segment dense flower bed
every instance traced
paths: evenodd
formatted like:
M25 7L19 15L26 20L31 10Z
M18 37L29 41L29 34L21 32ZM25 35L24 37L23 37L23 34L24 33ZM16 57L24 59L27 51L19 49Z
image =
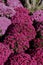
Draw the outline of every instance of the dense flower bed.
M28 9L24 8L20 1L18 0L0 0L0 58L1 62L0 60L0 65L43 65L43 10L38 10L36 11L31 14L31 13Z

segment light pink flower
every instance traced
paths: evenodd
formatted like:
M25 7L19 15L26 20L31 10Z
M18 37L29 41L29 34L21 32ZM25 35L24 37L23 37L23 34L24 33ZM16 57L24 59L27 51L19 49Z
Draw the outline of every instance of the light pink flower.
M8 27L11 23L11 20L5 17L0 17L0 28L1 32L0 30L0 35L4 35Z
M18 0L7 0L7 4L12 7L14 8L19 7L23 7L20 1Z
M11 17L15 15L16 12L15 11L12 7L7 6L3 3L0 3L0 15L3 16Z
M36 21L41 23L42 21L43 23L43 10L38 10L34 12L32 16L32 20L36 20Z
M43 37L43 10L39 10L35 11L31 17L34 24L35 28L37 32L39 31L41 36Z

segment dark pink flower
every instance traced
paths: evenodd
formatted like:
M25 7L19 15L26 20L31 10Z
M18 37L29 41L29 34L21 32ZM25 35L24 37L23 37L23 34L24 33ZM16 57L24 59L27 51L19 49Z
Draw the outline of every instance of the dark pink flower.
M25 25L31 23L29 24L33 24L33 22L32 22L30 17L29 14L30 13L26 8L22 8L19 7L14 9L16 12L16 13L12 18L12 23L15 24L15 23L24 24L25 22Z
M37 62L37 65L43 65L43 47L41 48L37 48L36 51L37 51L34 57Z
M13 25L9 26L7 34L9 35L6 37L5 38L4 43L6 43L12 47L14 50L15 48L17 52L20 52L26 50L28 47L29 49L29 41L30 41L35 38L36 34L35 29L32 24L32 22L30 18L30 16L28 16L28 10L27 10L24 8L19 8L15 9L17 13L16 15L12 17L12 24Z
M28 48L29 48L29 42L28 39L26 39L26 37L22 34L22 38L19 33L18 34L17 33L13 35L13 33L5 38L4 43L9 45L10 48L11 47L11 49L13 49L15 53L15 51L19 53L22 52ZM18 34L19 34L19 35ZM24 37L23 36L24 36ZM20 37L21 37L21 38Z
M30 65L31 59L30 55L24 53L20 53L22 54L14 55L14 57L10 58L11 64L12 65Z
M11 53L14 51L10 50L8 46L3 44L4 43L0 43L0 65L4 65L4 61L5 63Z
M33 56L30 64L31 65L37 65L37 62Z
M17 23L16 25L16 22L13 26L13 23L9 28L7 33L8 35L9 36L5 37L4 43L6 43L10 45L11 45L11 46L14 50L16 47L16 51L19 52L20 52L27 49L28 47L29 49L29 41L30 41L35 38L36 34L35 30L32 24L26 24L26 26L24 21L24 24L20 23L21 24Z
M8 59L10 59L11 65L38 65L37 62L33 56L32 58L29 54L23 53L19 54L13 56Z

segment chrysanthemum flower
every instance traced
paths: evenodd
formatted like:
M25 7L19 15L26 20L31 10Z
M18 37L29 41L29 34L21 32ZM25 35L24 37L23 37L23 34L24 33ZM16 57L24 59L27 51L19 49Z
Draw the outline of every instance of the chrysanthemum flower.
M37 62L37 65L43 65L43 47L41 48L37 48L36 51L37 51L34 57Z
M38 22L43 23L43 10L38 10L34 12L32 16L32 20L36 20Z
M4 65L4 61L5 63L6 61L10 55L13 51L9 49L9 47L8 46L3 44L4 43L0 43L0 65Z
M0 16L7 16L7 18L14 16L16 12L15 11L12 7L8 6L7 7L4 3L0 3Z
M15 56L10 58L11 64L12 65L30 65L31 59L30 55L24 53L20 53L22 54L14 55Z
M20 52L27 49L28 47L29 49L29 41L30 41L35 38L36 34L34 27L30 24L27 25L23 24L25 25L21 24L17 24L13 25L13 24L10 26L9 27L7 34L9 36L5 37L4 42L5 43L6 43L11 46L11 48L15 49L16 47L16 51L19 52Z
M19 7L23 7L23 6L19 0L7 0L7 4L12 7L15 8Z
M4 35L8 27L11 23L11 20L5 17L0 17L0 35Z
M29 15L30 11L29 11L25 8L20 7L22 8L19 7L14 9L16 12L16 13L12 18L12 22L13 24L17 23L21 24L20 23L24 24L23 23L27 24L31 23L29 24L33 24L33 21L32 23L31 19Z
M32 16L32 20L36 29L37 33L39 31L43 39L43 10L38 10L34 12Z

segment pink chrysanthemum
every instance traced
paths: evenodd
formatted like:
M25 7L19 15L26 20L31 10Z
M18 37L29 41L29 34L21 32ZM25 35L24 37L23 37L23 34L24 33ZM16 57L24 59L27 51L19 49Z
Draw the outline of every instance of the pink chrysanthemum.
M16 12L16 13L12 18L12 23L15 24L16 23L23 24L23 23L27 24L31 23L29 24L33 24L33 22L32 22L30 17L29 14L30 13L26 8L22 8L19 7L14 9Z
M30 41L35 38L36 33L34 27L30 24L27 25L23 24L17 24L13 25L13 24L9 27L7 35L8 34L7 38L6 36L4 42L5 43L6 43L10 45L14 50L16 45L17 50L15 51L21 52L21 50L27 50L25 49L29 48L29 41Z
M12 65L30 65L31 59L30 55L24 53L20 53L22 54L14 55L14 57L10 58L11 64Z
M7 6L3 3L0 3L0 15L3 16L11 17L15 15L16 12L15 11L12 7Z
M13 51L9 49L10 48L2 43L0 43L0 65L4 65L4 61L5 63L6 61L7 60L9 56Z
M29 49L29 43L27 39L26 38L23 42L21 38L21 41L19 37L18 40L17 40L16 36L18 35L12 35L14 36L7 36L4 41L4 43L8 44L10 48L14 50L14 53L16 51L18 53L24 52L24 49L25 51L28 47Z
M43 39L43 10L38 10L34 12L32 16L32 21L34 22L34 26L35 26L37 33L39 31Z
M38 10L34 12L32 16L32 20L36 20L36 21L41 23L42 22L43 24L43 10Z
M4 35L8 27L11 23L11 20L7 19L9 18L4 17L0 17L0 35Z
M11 64L12 65L35 65L33 64L37 65L37 61L33 58L30 58L32 57L28 54L23 53L16 55L14 55L14 56L10 58Z
M16 49L17 52L21 52L22 49L22 51L27 49L28 47L29 49L29 41L30 41L35 38L36 34L35 30L32 24L32 22L29 16L28 15L28 10L27 10L24 8L18 8L16 9L15 9L17 13L16 15L12 17L12 24L8 29L8 34L7 32L8 36L6 37L5 38L4 43L8 43L13 49L17 48ZM22 11L21 12L21 10L22 10Z
M41 48L37 48L36 51L37 51L34 57L37 62L37 65L43 65L43 47Z
M19 0L7 0L7 4L12 7L15 8L19 7L23 7L23 6Z

